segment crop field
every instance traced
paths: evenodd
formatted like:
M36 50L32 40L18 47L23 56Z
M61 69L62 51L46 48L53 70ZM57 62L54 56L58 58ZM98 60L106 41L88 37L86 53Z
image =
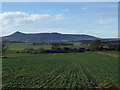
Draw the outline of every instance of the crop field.
M102 55L95 52L93 53L87 52L85 53L64 53L44 54L22 54L12 53L7 54L7 57L9 58L4 58L2 62L3 62L3 74L2 78L3 80L3 86L6 87L11 87L30 88L86 88L84 87L89 88L97 87L99 88L103 87L118 86L118 59L114 57L105 55Z

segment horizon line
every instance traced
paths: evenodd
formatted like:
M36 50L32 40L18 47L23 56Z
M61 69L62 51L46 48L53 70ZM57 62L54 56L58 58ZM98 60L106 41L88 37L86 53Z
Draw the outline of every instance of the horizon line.
M68 33L58 32L52 31L54 32L24 32L20 31L17 31L13 32L10 34L0 36L1 37L9 36L10 35L14 34L18 32L18 33L27 34L34 34L47 33L55 33L62 34L66 34L79 35L88 35L93 36L99 38L104 38L102 39L107 38L119 38L119 36L115 37L100 37L95 35L84 33L78 33L80 34L76 33Z

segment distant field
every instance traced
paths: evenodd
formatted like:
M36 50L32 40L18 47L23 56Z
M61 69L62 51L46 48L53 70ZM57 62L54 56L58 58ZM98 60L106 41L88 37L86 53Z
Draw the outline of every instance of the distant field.
M89 49L90 48L89 45L81 44L83 45L66 45L68 46L61 45L60 48L68 47L73 48L78 48L76 49L81 48L88 48Z
M10 43L7 45L9 48L9 50L24 50L26 48L32 48L37 49L42 48L47 49L51 49L52 46L50 45L33 45L29 43L24 44L26 43ZM73 48L89 48L89 46L87 45L60 45L60 48L68 47Z
M47 54L18 54L12 53L14 54L7 54L8 58L4 58L3 61L3 86L16 87L33 87L38 88L42 87L47 88L53 88L51 87L58 88L67 88L72 87L70 88L81 87L108 87L112 85L117 85L118 81L118 59L114 57L105 55L103 55L96 53L67 53Z
M20 43L22 44L18 43L10 43L8 44L9 50L24 50L26 48L32 48L37 49L42 48L47 49L51 49L51 46L49 45L37 45L33 46L32 44L24 44Z

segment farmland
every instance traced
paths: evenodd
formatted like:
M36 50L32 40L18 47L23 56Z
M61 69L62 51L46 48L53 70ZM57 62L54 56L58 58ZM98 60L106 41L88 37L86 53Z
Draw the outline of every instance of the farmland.
M20 51L25 49L26 48L32 48L37 49L41 48L46 49L51 49L51 45L32 45L32 43L25 43L27 44L23 43L8 43L7 45L9 48L9 50L14 50L15 51L20 50ZM60 45L60 48L68 47L73 48L77 48L84 47L89 48L89 46L87 45Z
M28 89L47 89L45 90L54 89L62 89L67 90L65 89L86 90L94 90L101 89L99 90L105 89L116 90L120 88L119 84L119 74L120 44L120 40L118 32L119 26L118 22L119 22L119 13L120 7L119 9L120 4L115 1L119 0L114 0L114 2L102 2L98 2L98 0L92 0L95 2L82 2L85 0L78 0L74 1L70 0L58 1L51 2L50 0L40 1L35 2L29 0L25 0L17 2L13 0L10 0L13 2L8 2L8 0L3 0L3 2L1 5L2 12L0 14L0 20L2 21L1 25L0 42L0 57L1 61L0 73L0 89L5 90L13 89L11 90Z
M96 52L90 53L92 52L89 52L85 53L68 53L40 54L24 54L20 53L20 54L15 53L11 53L7 54L7 57L9 58L4 58L3 61L3 86L10 87L30 88L83 88L87 87L88 88L97 87L101 88L102 87L119 86L117 85L118 81L118 59L114 57L105 55L102 55Z
M22 50L26 48L30 48L39 49L39 48L50 49L52 47L49 45L42 45L34 46L30 43L25 43L27 44L22 43L24 44L16 43L9 43L8 46L10 50L14 50L14 51L18 50Z

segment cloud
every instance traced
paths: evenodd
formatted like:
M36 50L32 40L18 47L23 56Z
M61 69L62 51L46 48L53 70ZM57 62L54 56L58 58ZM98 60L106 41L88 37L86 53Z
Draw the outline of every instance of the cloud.
M45 28L47 29L35 28L36 29L32 28L27 28L21 29L15 28L9 29L11 28L4 28L1 36L4 36L9 35L19 30L20 32L27 33L49 33L56 32L66 34L86 34L94 36L100 37L104 38L102 37L108 37L106 38L110 37L109 38L113 37L117 37L118 35L118 31L116 30L112 30L110 29L115 27L116 29L116 26L106 26L104 27L99 27L101 28L96 27L90 28L86 30L84 29L76 30L78 29L72 29L58 28Z
M117 19L109 18L99 18L98 21L99 24L108 24L112 23L113 24L115 22L117 22Z
M98 21L99 24L106 24L106 20L105 20L102 18L101 17Z
M104 15L118 15L118 12L102 12L98 13L94 13L94 15L101 15L99 16Z
M33 23L37 22L42 23L49 22L55 20L63 20L64 19L62 14L53 15L47 14L30 14L22 12L3 12L5 13L1 13L0 16L0 21L3 25L7 25L11 24L12 25L16 25L28 23L29 25L29 23Z
M118 4L114 4L116 5L111 5L103 6L103 8L118 8Z
M87 10L89 8L83 7L85 8L81 8L81 10Z
M71 10L66 8L65 9L61 9L63 10L61 11L68 12Z
M2 25L0 26L2 29L2 33L3 35L7 35L16 31L16 30L19 31L19 30L22 31L20 30L27 31L32 31L34 32L38 30L38 31L40 30L41 32L41 29L45 30L46 28L57 27L61 25L62 25L62 20L64 20L65 19L63 14L57 14L53 15L47 14L32 14L21 12L3 12L5 13L1 13L0 16L0 23L2 23Z
M55 20L64 20L66 18L63 18L63 14L58 14L56 15L55 16Z
M53 32L70 33L74 33L78 34L83 33L89 34L98 35L99 37L100 33L96 33L94 34L94 30L93 32L92 29L94 29L98 32L104 31L102 32L107 33L108 33L108 30L115 30L114 32L116 32L116 29L117 25L116 22L117 22L117 18L111 17L105 17L90 19L91 20L91 24L94 24L92 25L80 25L83 24L89 24L88 19L84 19L82 16L83 19L79 18L77 18L78 16L74 18L75 17L68 17L66 18L63 13L53 14L32 14L21 12L5 12L1 14L0 15L0 22L4 23L4 24L2 28L3 35L6 35L11 34L16 31L27 32ZM116 25L116 26L116 27L112 28L110 27L114 25ZM100 37L104 37L106 35L101 34L102 35L104 35ZM112 34L109 35L107 35L112 37ZM79 20L78 21L78 22L75 21ZM91 30L88 30L90 29L91 27ZM107 27L102 27L105 26Z

